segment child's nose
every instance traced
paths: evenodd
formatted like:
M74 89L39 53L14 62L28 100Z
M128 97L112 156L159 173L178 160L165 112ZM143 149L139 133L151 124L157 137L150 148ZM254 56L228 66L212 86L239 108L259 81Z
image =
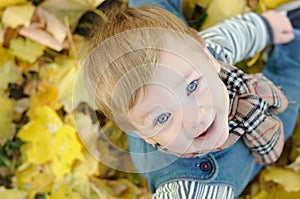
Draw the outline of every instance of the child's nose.
M182 119L183 127L186 131L187 130L193 131L199 128L199 125L204 116L206 111L204 106L200 106L198 107L193 107L186 110L183 110L183 117Z

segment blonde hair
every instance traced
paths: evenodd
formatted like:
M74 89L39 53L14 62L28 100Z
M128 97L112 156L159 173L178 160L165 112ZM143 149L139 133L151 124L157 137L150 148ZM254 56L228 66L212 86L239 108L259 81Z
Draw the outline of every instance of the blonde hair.
M156 46L162 46L165 40L164 30L172 31L186 35L190 37L202 46L206 46L201 38L198 34L197 31L187 26L178 18L169 12L154 6L144 6L139 8L125 8L109 15L109 20L99 25L95 30L94 34L86 43L83 48L85 51L85 59L82 65L84 70L85 79L88 91L93 98L96 106L111 120L115 122L124 130L134 130L135 126L129 117L128 112L134 105L140 97L145 95L145 86L152 78L156 69L159 59L159 55L162 49Z

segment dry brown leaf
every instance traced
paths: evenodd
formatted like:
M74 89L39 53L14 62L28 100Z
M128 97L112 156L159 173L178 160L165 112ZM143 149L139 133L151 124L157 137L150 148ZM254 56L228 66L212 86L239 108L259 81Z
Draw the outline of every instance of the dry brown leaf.
M61 51L62 49L67 47L67 46L66 42L64 42L66 38L66 29L64 26L56 17L45 10L41 8L37 8L36 13L37 16L35 17L37 21L33 22L30 26L26 27L22 27L20 30L20 35L29 38L42 44L57 51Z
M55 15L60 21L64 23L66 17L68 18L71 29L72 30L74 30L80 18L83 14L89 10L92 10L96 8L102 3L105 1L103 0L83 0L85 1L79 0L45 0L44 2L40 4L40 6Z

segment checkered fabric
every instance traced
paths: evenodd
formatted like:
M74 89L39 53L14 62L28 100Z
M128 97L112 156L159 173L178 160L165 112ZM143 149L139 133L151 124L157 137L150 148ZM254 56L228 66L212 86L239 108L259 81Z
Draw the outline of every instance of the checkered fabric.
M228 147L235 143L240 138L242 138L246 146L249 148L257 163L272 163L278 159L282 151L284 143L284 136L282 123L276 115L287 108L288 102L281 90L260 73L256 74L246 74L233 66L223 63L223 66L219 75L227 87L229 94L230 102L229 123L228 121L230 134L228 139L220 150Z
M219 75L226 86L229 94L230 107L228 120L229 130L229 136L226 142L219 148L216 151L222 150L231 146L241 138L252 154L257 163L272 163L278 159L282 151L284 143L284 139L283 126L280 119L275 115L287 109L288 102L281 90L260 73L256 74L246 74L235 67L225 63L221 63L222 67ZM154 147L163 152L165 152L185 158L191 158L197 156L203 155L204 152L184 154L177 154L156 143Z

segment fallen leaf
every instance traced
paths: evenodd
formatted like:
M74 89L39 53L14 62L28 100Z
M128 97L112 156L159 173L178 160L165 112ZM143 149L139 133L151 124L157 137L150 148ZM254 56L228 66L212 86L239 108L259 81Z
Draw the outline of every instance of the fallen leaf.
M82 160L75 164L73 171L73 172L77 172L85 175L88 176L97 175L95 176L99 175L99 168L98 170L99 161L92 155L91 155L89 151L85 150L83 150L83 156Z
M91 187L96 191L99 196L99 198L112 199L116 199L116 196L112 188L113 187L108 186L106 182L108 181L106 180L101 179L93 177L92 176L91 181L94 186Z
M13 107L14 103L13 100L10 99L6 97L0 92L0 105L1 103L0 116L1 120L0 121L0 146L4 146L3 145L7 140L12 139L15 134L15 125L12 121Z
M0 68L9 61L12 61L14 58L14 56L10 54L8 50L7 49L2 47L1 45L0 47L0 56L1 54L0 59Z
M56 190L51 193L52 194L47 195L47 199L80 199L80 198L75 192L74 194L67 185L62 185L64 186L61 186Z
M63 24L66 17L68 18L70 26L71 26L71 30L74 30L77 25L78 22L82 15L89 10L92 10L97 8L100 4L104 2L104 0L84 0L86 1L78 0L63 0L65 1L57 0L45 0L39 5L43 8L53 14L54 14Z
M286 192L295 192L300 191L300 174L288 169L281 168L277 167L266 167L260 174L260 180L263 181L270 181L274 182L283 186Z
M25 111L29 109L30 103L29 98L25 97L24 97L22 98L21 98L17 100L15 100L15 104L13 110L13 120L15 121L19 121L24 119L24 115L23 115Z
M21 199L26 197L26 192L20 190L14 189L6 189L5 187L1 186L0 188L0 192L1 198L6 199Z
M74 59L66 59L62 60L58 60L57 63L60 66L53 77L53 81L51 82L59 88L59 98L62 103L63 103L64 107L64 108L67 112L71 112L73 108L72 106L73 100L74 87L76 79L78 72L78 68L77 64Z
M31 5L21 5L19 6L10 6L6 8L3 14L2 18L2 22L5 26L15 28L19 26L29 26L35 9L35 6Z
M48 81L54 85L58 88L59 100L64 106L64 110L69 113L70 112L77 107L80 103L85 102L89 103L91 107L92 102L82 81L82 79L79 80L78 66L75 59L67 58L65 59L58 59L54 62L44 67L40 72L43 79Z
M37 106L41 106L46 105L56 110L60 109L62 106L62 105L59 100L59 98L58 87L55 86L50 84L44 83L40 83L38 90L39 91L35 93L30 96L30 108L27 113L27 115L31 116L32 115L32 111L34 111Z
M26 155L26 161L33 164L42 164L52 160L55 156L54 150L53 147L53 141L52 134L49 130L49 129L48 125L52 125L50 122L47 126L47 121L37 120L32 120L21 128L18 133L17 135L21 140L26 142L21 148L22 152Z
M0 80L1 78L0 85L0 90L5 90L8 88L8 84L11 83L18 83L21 79L21 69L17 66L11 61L8 61L4 66L0 67Z
M29 108L30 104L30 102L28 98L26 97L19 99L15 101L14 112L19 113L17 114L22 114Z
M291 0L263 0L265 4L269 9L273 9L276 8L282 4L293 1Z
M57 51L61 51L62 49L66 47L66 43L64 43L64 42L66 38L66 29L64 26L56 17L45 10L41 8L37 8L37 16L34 18L37 18L34 22L30 24L30 26L21 28L19 33L23 36L31 39L44 45Z
M235 16L244 12L246 5L244 0L215 0L211 1L207 9L207 17L203 24L202 23L201 29L205 29L214 25L224 20Z
M35 198L36 193L46 193L51 191L52 189L53 183L55 179L55 176L49 164L40 165L28 164L23 166L25 167L20 167L15 174L16 176L16 184L18 188L26 192L28 197L26 198Z
M4 37L5 31L3 26L1 22L0 24L0 43L1 45L4 41ZM0 16L1 18L1 14L0 12ZM1 66L1 62L0 60L0 64Z
M83 173L77 171L73 171L72 173L68 175L65 181L69 188L71 188L73 192L80 194L81 198L86 199L99 199L99 197L92 187L92 185L88 176Z
M12 39L10 42L10 52L18 58L26 62L33 63L44 53L45 46L31 40L22 38L15 38L17 39Z
M299 199L300 197L300 192L288 192L282 187L284 186L278 185L280 186L275 186L270 189L271 190L266 191L262 191L257 194L252 198L254 199Z
M0 9L10 6L18 4L26 3L29 1L25 0L0 0Z
M59 179L65 175L65 174L70 173L73 165L74 160L79 159L77 160L82 160L82 146L78 138L75 130L76 129L71 126L67 125L64 125L64 126L58 129L54 135L54 140L53 147L55 150L55 157L53 160L53 169L58 179Z
M300 152L300 148L298 147L299 148L295 148L296 152L298 152L297 156L298 155L294 161L285 167L291 169L296 172L300 171L300 155L299 157Z
M55 110L48 106L37 106L32 113L32 114L29 115L31 121L32 120L39 120L47 124L48 129L51 133L55 133L59 128L63 126L63 123L60 118L55 111Z

